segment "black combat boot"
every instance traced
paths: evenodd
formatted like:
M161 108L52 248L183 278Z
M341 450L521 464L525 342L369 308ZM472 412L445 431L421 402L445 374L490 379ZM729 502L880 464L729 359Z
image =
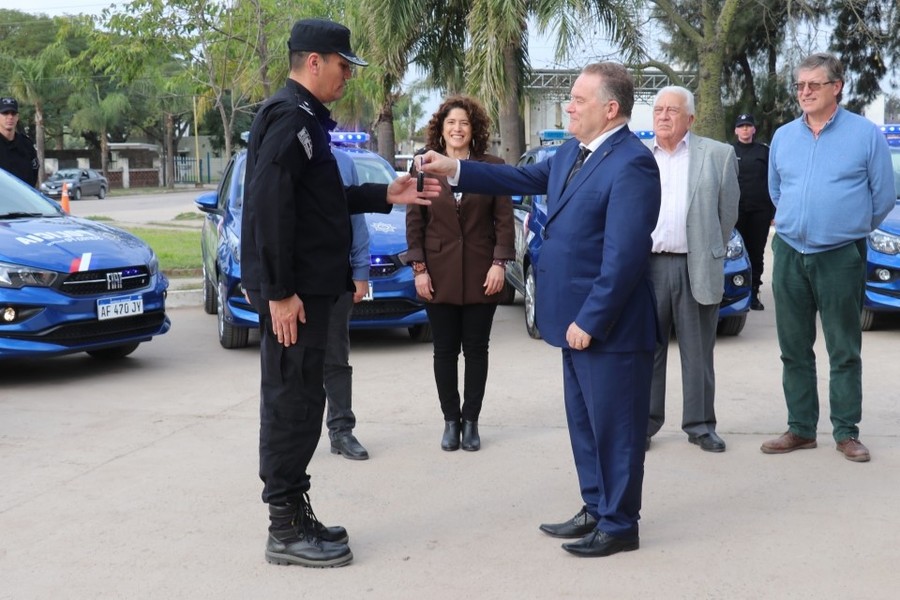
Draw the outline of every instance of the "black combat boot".
M310 567L336 567L345 565L352 561L352 553L346 543L348 539L346 530L342 527L326 527L316 519L309 502L308 494L289 503L269 505L270 519L269 535L265 553L267 561L274 564L287 565L295 564Z

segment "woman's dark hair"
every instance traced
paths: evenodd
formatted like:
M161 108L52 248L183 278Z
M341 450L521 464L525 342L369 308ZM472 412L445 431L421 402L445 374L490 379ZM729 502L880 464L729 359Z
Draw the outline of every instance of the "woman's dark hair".
M442 135L444 122L452 109L459 108L465 111L471 124L472 130L471 152L473 156L480 156L487 152L490 136L490 128L491 122L484 107L475 99L465 95L454 95L445 100L431 118L426 128L426 146L440 152L445 152L445 143Z

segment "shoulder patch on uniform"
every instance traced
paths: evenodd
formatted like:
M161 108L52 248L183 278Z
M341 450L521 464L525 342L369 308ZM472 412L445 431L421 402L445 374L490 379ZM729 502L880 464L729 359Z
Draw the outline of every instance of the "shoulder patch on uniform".
M297 133L297 137L304 149L307 155L308 159L312 159L313 149L312 141L309 133L306 127L304 127Z

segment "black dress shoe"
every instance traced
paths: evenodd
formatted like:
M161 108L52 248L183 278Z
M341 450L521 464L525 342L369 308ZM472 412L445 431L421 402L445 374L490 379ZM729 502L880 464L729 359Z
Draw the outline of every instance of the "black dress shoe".
M562 523L554 524L541 524L539 529L550 536L558 538L579 538L584 536L594 530L597 524L597 520L589 513L585 505L578 514L569 520Z
M639 539L636 535L634 538L622 538L614 537L602 531L593 531L580 540L576 542L562 544L563 549L577 556L584 557L602 557L625 551L633 551L639 549Z
M725 442L714 432L698 435L700 436L689 435L689 442L700 446L702 450L709 452L724 452L726 448Z
M649 451L651 444L651 437L652 436L648 435L646 437L645 447L645 451Z
M446 451L454 451L459 449L460 445L460 425L459 421L445 421L445 426L441 444L441 448Z
M366 460L370 457L367 451L350 432L346 434L340 435L331 441L331 453L342 455L347 459L356 460Z
M462 423L462 435L461 446L464 451L479 451L481 442L479 434L477 421L472 421L464 420Z
M764 305L757 299L759 298L752 298L751 301L750 305L750 309L756 311L761 311L765 309Z

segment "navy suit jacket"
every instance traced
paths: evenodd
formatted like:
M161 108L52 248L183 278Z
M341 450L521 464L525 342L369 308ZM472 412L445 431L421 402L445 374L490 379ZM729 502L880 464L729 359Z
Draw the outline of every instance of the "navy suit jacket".
M579 143L573 139L566 142L547 160L529 166L489 165L462 160L458 188L462 190L514 194L548 194L548 216L536 279L536 322L545 340L553 346L568 348L565 335L572 321L594 338L586 351L603 352L654 351L658 338L654 295L648 274L652 232L658 220L661 193L658 167L650 150L625 126L604 141L566 187L565 181L578 153Z

